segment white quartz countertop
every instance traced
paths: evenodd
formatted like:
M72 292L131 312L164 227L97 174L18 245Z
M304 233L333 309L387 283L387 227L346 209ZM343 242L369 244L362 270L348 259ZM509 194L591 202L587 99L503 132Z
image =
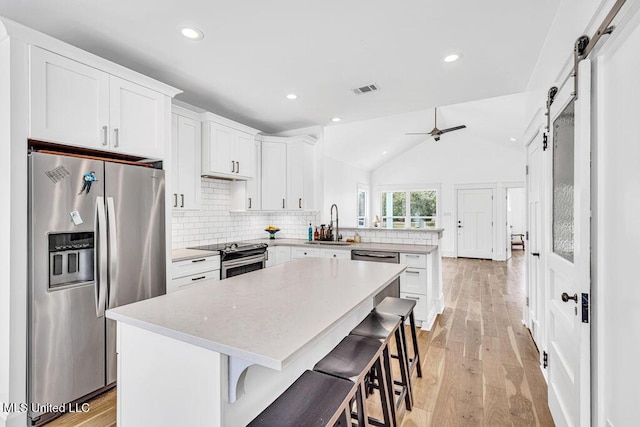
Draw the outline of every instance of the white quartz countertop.
M212 251L193 249L187 249L183 248L181 249L176 249L172 250L171 255L172 262L176 262L188 260L208 256L218 255L220 251Z
M313 248L323 248L341 250L357 250L380 251L384 251L404 253L428 254L433 252L439 247L435 245L393 244L391 243L351 243L347 245L343 244L339 245L311 243L307 243L307 241L302 239L289 239L276 237L276 239L262 239L252 240L249 242L265 243L271 246L291 246Z
M218 281L209 281L188 289L108 310L106 314L108 318L125 323L175 339L274 369L280 370L301 350L314 339L346 316L367 299L371 299L404 271L405 265L333 259L306 258Z

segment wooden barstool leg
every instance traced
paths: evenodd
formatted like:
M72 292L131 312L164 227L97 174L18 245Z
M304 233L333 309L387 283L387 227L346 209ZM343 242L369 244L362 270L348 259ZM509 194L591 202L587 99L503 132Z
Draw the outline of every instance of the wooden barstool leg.
M394 385L393 381L390 361L391 359L389 349L387 344L383 350L384 374L387 389L387 393L390 403L391 418L394 426L397 424L395 398Z
M422 378L421 364L418 343L416 330L414 314L412 310L409 317L410 323L412 339L413 343L414 357L416 365L418 377Z
M366 409L366 392L364 382L363 380L358 386L358 389L356 393L357 417L358 426L366 426L367 424L368 417Z
M406 387L405 402L407 411L411 411L412 407L412 399L413 401L411 381L409 373L408 358L404 350L406 341L403 340L404 336L403 332L403 325L399 325L401 326L395 331L396 349L400 366L401 376L403 385Z
M384 422L385 426L395 427L396 423L395 418L392 418L390 409L393 405L393 396L389 397L389 388L387 384L387 377L382 368L382 356L375 362L376 369L379 374L378 381L378 389L380 396L382 407Z

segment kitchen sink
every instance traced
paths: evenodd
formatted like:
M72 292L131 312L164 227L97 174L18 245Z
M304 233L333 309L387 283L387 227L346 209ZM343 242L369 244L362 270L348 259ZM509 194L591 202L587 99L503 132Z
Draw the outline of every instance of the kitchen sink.
M347 246L353 244L349 242L337 241L307 241L305 243L307 244L318 245L341 246Z

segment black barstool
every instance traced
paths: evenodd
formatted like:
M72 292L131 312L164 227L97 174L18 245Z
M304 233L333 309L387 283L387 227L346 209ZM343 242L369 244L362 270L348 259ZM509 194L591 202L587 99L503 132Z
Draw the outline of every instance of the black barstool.
M399 316L380 313L373 311L357 326L351 332L351 334L363 336L379 340L384 344L383 356L384 366L384 371L376 375L378 379L385 374L390 396L398 395L398 399L391 407L393 415L392 419L397 419L396 414L396 408L400 406L403 400L408 411L412 409L412 391L407 361L405 351L405 345L400 331L401 327L401 320ZM389 343L392 336L395 336L396 349L399 361L401 381L394 381L391 377L391 373ZM395 391L394 384L400 386L400 391Z
M374 366L377 372L383 372L383 355L385 344L376 339L355 335L348 335L336 347L314 366L314 370L323 373L352 381L357 385L356 397L358 426L366 426L368 422L377 426L391 427L397 425L390 407L393 406L393 395L389 395L389 389L386 375L380 375L380 385L379 389L384 421L367 416L366 403L365 379Z
M321 373L307 370L284 392L249 424L249 426L280 427L294 427L307 426L311 427L330 426L351 427L351 407L350 402L354 399L357 387L352 381Z
M396 315L400 317L403 325L408 318L410 325L414 358L409 357L408 347L406 353L409 364L409 373L413 374L413 370L417 370L417 376L422 377L420 358L415 322L413 310L416 304L416 300L392 297L387 297L375 307L374 311L381 313ZM404 342L407 343L404 325L401 329Z

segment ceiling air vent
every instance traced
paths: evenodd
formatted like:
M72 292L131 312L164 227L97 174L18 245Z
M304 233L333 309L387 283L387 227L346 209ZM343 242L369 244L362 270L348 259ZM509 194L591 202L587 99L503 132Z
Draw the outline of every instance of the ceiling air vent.
M378 86L375 84L369 84L371 85L366 85L352 90L356 94L361 94L375 91L379 90Z

